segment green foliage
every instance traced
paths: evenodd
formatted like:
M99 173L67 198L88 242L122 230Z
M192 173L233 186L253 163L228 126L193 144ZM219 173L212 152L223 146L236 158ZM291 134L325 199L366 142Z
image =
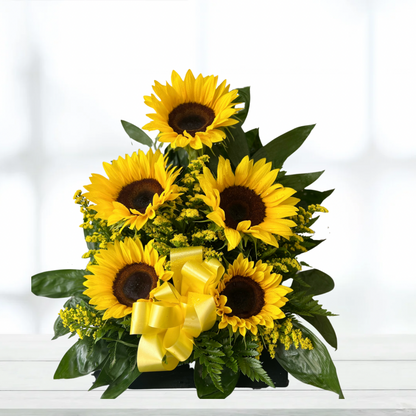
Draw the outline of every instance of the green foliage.
M246 87L242 88L238 88L238 92L239 96L234 100L234 103L244 103L244 109L243 109L237 113L234 117L238 119L240 122L240 126L244 123L247 117L250 105L250 87Z
M133 368L126 368L115 380L111 382L106 390L101 397L103 399L115 399L127 389L141 374L138 369L136 363Z
M60 316L59 315L55 321L53 329L54 329L54 337L51 339L54 340L69 333L70 332L69 328L63 326L62 320Z
M227 139L224 144L226 148L228 157L230 160L235 169L237 166L245 156L249 155L249 149L245 135L239 123L237 125L226 128L227 132Z
M306 209L307 209L308 205L316 204L320 204L329 196L333 193L334 189L322 192L321 191L311 190L307 189L309 190L302 190L297 192L294 196L295 197L301 199L301 200L298 204L298 206L300 206Z
M124 129L131 139L135 140L136 141L149 147L153 147L153 142L151 138L142 130L138 127L126 121L122 120L121 119L121 123Z
M172 165L177 167L181 167L184 171L188 165L189 161L189 159L188 154L184 148L177 148L173 149L169 144L165 150L165 155L167 155L167 165L170 166Z
M321 271L317 269L310 269L312 270L302 271L296 275L291 286L294 292L301 290L305 291L306 294L314 296L323 294L331 291L334 287L334 282L332 278L328 275Z
M263 146L260 139L259 133L259 129L255 128L245 133L246 138L250 156L251 156L255 153Z
M246 334L247 340L243 337L239 337L234 345L233 350L233 354L237 360L238 366L241 372L248 377L253 381L262 381L271 387L275 387L271 379L263 368L260 361L254 357L258 356L259 352L257 351L258 345L257 343L250 340L251 336L250 334Z
M313 316L317 315L328 316L336 316L322 307L318 302L318 301L313 299L313 295L308 294L304 289L299 291L286 294L289 301L282 309L284 311L288 311L288 312L303 316Z
M297 297L302 298L307 302L307 297L311 298L318 295L324 294L331 291L334 287L334 281L330 276L319 270L315 269L304 271L295 275L291 287L295 293L298 293ZM334 316L331 314L313 313L315 307L311 307L306 313L301 310L296 311L292 310L316 328L331 347L337 348L337 339L336 334L327 316ZM292 300L287 306L292 309ZM313 306L312 304L308 306Z
M200 334L200 336L195 340L195 347L193 355L194 359L201 365L201 378L204 379L208 376L210 377L215 388L224 393L224 390L221 381L221 374L223 370L225 362L222 357L226 357L225 352L221 351L222 344L215 340L215 335L211 332Z
M32 293L38 296L42 296L52 298L64 298L81 293L87 289L83 284L85 280L84 275L89 274L84 270L57 270L55 271L50 271L37 274L32 277Z
M285 160L301 146L311 132L315 125L309 125L296 128L278 137L257 151L253 156L254 161L256 162L261 159L264 158L273 163L273 168L281 168Z
M100 368L101 365L108 355L107 342L101 341L95 343L93 339L89 337L87 337L78 340L66 353L60 362L54 375L54 379L66 379L79 377L90 373Z
M293 345L287 351L282 343L277 345L276 352L276 359L285 370L300 381L326 390L332 391L338 394L340 399L344 398L338 379L336 370L330 355L322 342L310 331L298 322L294 322L293 325L302 331L303 336L307 337L311 340L314 347L312 350L304 350L300 348L296 349Z
M223 156L226 160L228 158L227 151L223 143L214 143L211 149L210 148L207 152L210 158L209 161L207 165L211 171L215 174L213 175L216 176L219 156Z
M239 371L247 376L253 381L262 381L273 388L274 385L271 379L263 368L260 361L254 357L259 356L258 347L258 343L251 340L251 333L247 333L246 338L225 330L218 331L215 329L201 334L195 341L195 346L193 354L193 358L196 362L195 385L201 389L204 395L207 391L210 398L214 393L214 388L216 389L215 396L218 399L221 395L230 394L228 384L224 384L224 378L228 380L227 383L231 381L237 383ZM238 375L235 378L231 373ZM198 394L200 398L200 392Z
M128 347L125 345L117 342L108 343L109 353L100 370L100 373L90 389L90 390L114 383L123 373L133 372L136 365L137 355L137 348Z
M304 320L308 322L317 329L322 336L328 344L332 346L333 348L337 349L338 345L337 344L337 337L334 329L330 321L327 316L318 315L310 316L300 315Z
M223 390L219 390L214 384L212 378L208 375L203 377L204 366L197 361L195 365L194 376L194 381L197 392L198 397L201 399L223 399L230 395L233 391L238 381L239 376L239 372L235 372L229 368L223 368L223 369L219 377L222 385L224 386Z
M313 183L322 175L324 171L315 172L300 174L283 176L278 182L282 184L283 186L295 189L296 191L300 191Z

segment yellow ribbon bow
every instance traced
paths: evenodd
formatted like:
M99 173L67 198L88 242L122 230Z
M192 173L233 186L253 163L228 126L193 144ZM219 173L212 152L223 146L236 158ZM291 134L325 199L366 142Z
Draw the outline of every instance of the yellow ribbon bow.
M180 361L184 361L191 355L193 348L193 338L198 337L201 332L211 329L216 319L216 307L212 293L224 272L224 268L218 260L214 259L203 261L203 254L202 247L187 247L171 250L170 254L174 285L166 282L151 292L151 301L138 301L133 304L130 334L141 334L137 356L138 368L140 372L165 371L174 370Z

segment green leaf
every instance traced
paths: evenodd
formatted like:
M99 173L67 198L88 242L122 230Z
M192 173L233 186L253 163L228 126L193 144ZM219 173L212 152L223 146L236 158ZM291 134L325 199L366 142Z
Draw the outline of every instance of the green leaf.
M281 168L285 160L301 146L311 132L315 125L309 125L296 128L278 137L257 151L253 156L255 162L265 157L268 161L273 163L273 168Z
M54 379L66 379L79 377L90 373L100 368L100 366L106 358L108 354L107 344L101 340L96 343L94 341L91 337L86 337L83 339L79 339L66 353L59 364L57 369L54 375Z
M304 241L300 244L304 247L309 251L316 247L324 241L326 240L315 240L311 238L307 237L304 237ZM294 254L297 255L302 253L302 251L295 251Z
M112 399L116 398L126 390L141 374L138 369L136 363L133 369L129 366L117 379L113 381L101 396L102 399Z
M116 348L115 353L115 359L114 364L112 359L109 355L101 369L101 371L95 382L93 384L90 390L103 386L108 385L115 381L119 376L123 374L126 370L131 369L130 363L132 359L137 356L137 350L132 348L126 347L125 345L118 343L114 343L113 348Z
M227 133L226 150L229 158L233 166L236 167L244 157L249 155L249 150L245 134L240 125L240 124L227 128Z
M315 172L311 173L300 174L284 176L279 182L281 184L286 187L294 189L299 192L314 182L322 175L324 171L319 172Z
M244 109L243 109L237 113L234 117L238 119L240 122L240 126L244 123L247 117L250 105L250 87L246 87L242 88L239 88L238 91L239 96L233 101L236 103L244 103Z
M297 273L296 278L301 278L303 282L307 284L310 287L305 287L295 280L294 279L291 287L294 292L302 290L307 292L305 294L314 296L323 294L331 291L334 287L334 282L332 278L328 275L321 271L317 269L308 270Z
M316 204L320 204L329 196L333 193L334 189L322 192L314 190L308 190L310 189L306 190L299 191L293 196L300 199L302 199L301 200L298 205L299 205L306 209L308 205Z
M196 362L195 366L194 375L194 380L197 391L197 394L200 399L223 399L229 396L233 391L238 381L239 376L239 372L236 373L231 369L227 367L223 368L222 372L220 376L221 382L224 392L222 392L215 387L214 383L209 375L202 377L203 373L203 368L204 366Z
M69 333L70 332L69 328L63 326L62 320L60 316L58 316L54 324L54 337L51 339L54 340Z
M260 361L253 357L238 357L237 359L238 365L242 373L248 377L253 381L262 381L271 387L275 387L273 382L267 373L263 368Z
M32 276L32 291L35 295L53 298L62 298L81 293L87 289L82 283L86 280L83 275L89 274L84 270L57 270L55 271L51 271L45 272Z
M225 148L223 143L214 143L211 149L207 149L207 153L210 159L209 158L208 166L211 171L212 172L216 175L219 157L220 155L224 157L226 160L228 157L227 152Z
M126 121L122 120L121 121L122 125L124 129L131 139L132 139L140 143L149 146L147 147L151 147L153 146L153 142L151 138L142 130L138 127Z
M249 149L250 156L251 155L252 155L259 150L263 146L260 139L259 133L259 129L255 128L245 133L246 138Z
M334 329L330 321L327 316L317 315L311 316L313 317L300 315L304 320L308 322L316 328L328 344L332 346L333 348L337 349L337 337Z
M64 308L68 307L70 310L71 308L74 309L78 304L89 307L88 306L88 305L90 298L87 296L82 294L78 294L73 296L64 303Z
M303 382L322 389L332 391L338 394L340 399L344 398L339 382L334 364L324 344L310 331L299 323L294 323L294 327L301 329L304 337L308 337L311 340L314 347L313 350L304 350L300 348L296 349L293 344L287 351L282 343L278 343L276 350L276 358L280 365L294 377Z
M184 171L188 165L189 161L189 159L188 154L184 148L179 148L179 147L174 149L169 145L165 150L165 155L167 155L167 164L168 166L173 165L173 166L182 167Z

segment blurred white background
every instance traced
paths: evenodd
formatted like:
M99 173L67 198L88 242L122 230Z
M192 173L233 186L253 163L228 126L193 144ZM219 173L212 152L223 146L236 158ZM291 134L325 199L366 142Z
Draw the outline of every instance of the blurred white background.
M102 163L138 149L121 128L120 118L142 127L147 121L143 96L151 94L154 81L168 82L173 68L183 77L188 69L228 80L232 88L251 86L252 102L245 129L259 127L263 144L299 125L318 124L302 148L285 163L290 174L326 169L325 173L312 187L319 190L337 189L324 205L331 211L317 222L317 236L328 241L300 258L335 278L336 290L320 297L324 307L341 316L331 319L339 335L416 333L416 276L411 262L415 251L413 239L416 167L416 138L414 126L416 87L416 0L404 0L204 1L171 1L1 1L0 6L0 222L1 232L0 333L52 333L52 325L64 301L34 297L30 290L30 276L42 271L66 268L84 268L87 262L80 257L86 250L81 227L82 217L72 198L75 191L89 182L90 173L103 173Z

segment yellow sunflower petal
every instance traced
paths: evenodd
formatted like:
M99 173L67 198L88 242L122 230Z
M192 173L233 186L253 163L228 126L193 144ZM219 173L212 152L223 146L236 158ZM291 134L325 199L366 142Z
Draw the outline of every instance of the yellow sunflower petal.
M286 188L279 184L274 184L279 170L272 170L271 163L266 163L266 159L262 159L255 163L247 156L243 158L236 168L234 175L232 171L230 161L219 156L216 180L208 168L204 168L203 173L198 179L203 193L201 199L213 210L207 217L224 229L228 244L228 249L231 250L236 247L241 239L239 232L248 233L270 245L278 247L276 236L288 238L292 235L291 227L297 225L292 221L285 218L296 215L298 208L294 206L299 200L292 196L296 191L290 188Z
M280 319L286 317L281 309L288 300L284 297L291 289L277 284L270 284L280 282L279 276L271 272L272 268L260 260L255 264L240 253L236 260L230 264L226 273L223 278L219 283L216 289L215 295L217 314L222 317L219 326L220 330L230 325L234 333L238 330L244 337L248 330L254 334L258 334L258 326L262 325L273 329L275 319ZM253 297L246 305L241 305L242 299ZM231 312L226 309L231 309Z
M204 77L200 75L195 79L192 71L188 70L183 81L175 71L172 72L171 80L172 86L168 82L165 86L156 81L153 89L157 97L153 95L144 97L145 104L153 109L156 113L147 115L153 120L142 128L149 130L160 130L159 141L166 143L170 143L172 148L190 146L195 149L201 149L203 144L209 147L214 143L221 141L225 138L225 134L219 129L238 123L238 120L232 118L240 109L236 108L233 102L238 95L237 89L230 92L225 81L217 87L218 77L210 76Z
M89 267L88 269L92 274L85 276L86 280L84 284L87 288L84 292L90 299L89 303L95 306L96 310L105 310L104 319L124 317L130 313L132 304L139 299L148 299L150 291L158 286L159 279L166 280L173 274L165 271L163 267L164 259L159 257L151 242L144 247L139 239L125 238L123 242L116 241L107 245L107 249L96 254L95 259L98 264ZM145 287L149 289L141 289Z
M173 184L180 170L166 168L167 161L158 149L155 153L150 149L146 154L140 150L131 156L120 157L111 164L104 163L104 168L109 178L93 174L91 178L91 184L85 186L87 191L84 196L96 205L91 206L97 213L97 217L108 221L109 226L123 221L125 227L141 229L148 219L154 218L156 210L167 201L171 201L179 196L178 187Z

